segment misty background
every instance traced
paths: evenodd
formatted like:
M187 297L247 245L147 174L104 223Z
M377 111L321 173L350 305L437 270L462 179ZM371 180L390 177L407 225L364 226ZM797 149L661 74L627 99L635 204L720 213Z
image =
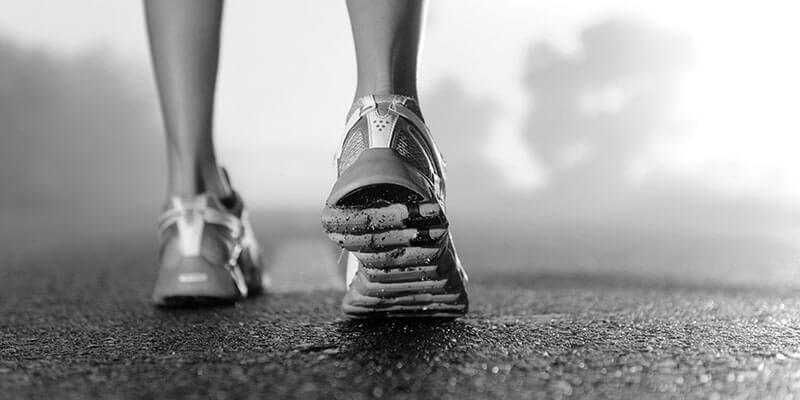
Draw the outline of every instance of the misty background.
M593 274L698 283L800 285L800 156L800 115L795 111L800 95L800 51L794 42L800 30L791 17L796 7L787 2L744 2L722 8L710 2L669 2L581 1L568 6L552 1L441 1L431 2L420 71L422 108L448 163L448 201L455 237L470 273L491 280L487 271L529 271L533 274ZM165 185L164 141L140 3L79 0L67 3L0 1L0 249L17 258L109 235L154 234ZM354 54L344 2L229 2L226 7L215 131L221 159L257 216L257 230L277 249L284 239L274 226L289 227L293 236L320 240L317 216L335 176L333 159L355 85Z

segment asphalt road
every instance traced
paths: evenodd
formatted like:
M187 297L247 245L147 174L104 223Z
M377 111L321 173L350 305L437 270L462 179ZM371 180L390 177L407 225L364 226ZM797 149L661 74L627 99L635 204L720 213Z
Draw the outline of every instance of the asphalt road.
M267 295L231 307L185 310L157 310L146 303L154 276L155 240L141 225L106 235L60 234L34 240L18 239L25 228L4 233L6 257L0 268L0 398L234 398L371 399L375 398L512 399L581 397L602 398L800 398L800 294L793 283L751 278L760 276L787 277L795 266L788 257L781 270L751 267L748 274L728 272L717 279L679 279L688 267L703 264L696 260L670 268L670 258L624 275L606 259L582 247L560 253L571 253L572 264L541 256L491 264L472 252L476 239L465 232L461 241L470 264L472 310L459 320L405 320L364 322L345 319L338 310L342 292L334 270L335 252L312 231L312 219L288 215L258 224L262 240L270 244L268 256L273 265L274 290ZM558 248L545 246L540 253L558 254ZM531 267L510 266L527 260ZM534 240L536 235L523 235L520 240Z

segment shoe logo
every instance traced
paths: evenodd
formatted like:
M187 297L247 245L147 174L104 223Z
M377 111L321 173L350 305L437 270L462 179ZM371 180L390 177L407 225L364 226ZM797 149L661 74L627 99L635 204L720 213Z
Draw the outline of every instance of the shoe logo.
M178 276L178 281L182 283L192 283L205 282L209 280L207 273L183 273Z

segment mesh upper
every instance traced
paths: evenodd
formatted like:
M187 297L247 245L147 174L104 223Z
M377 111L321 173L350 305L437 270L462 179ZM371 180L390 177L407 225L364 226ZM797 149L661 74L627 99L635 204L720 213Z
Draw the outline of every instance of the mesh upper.
M427 177L433 180L436 172L432 165L433 161L427 153L421 134L411 122L398 115L390 144L390 148L394 149L400 157L423 173ZM369 128L380 130L386 126L379 123L384 119L376 119L373 127L368 126L368 121L365 113L346 135L338 161L338 172L342 172L355 162L359 155L365 150L369 148ZM383 115L389 111L390 101L378 101L377 108L368 112ZM413 111L419 111L415 102L410 101L405 104ZM356 110L357 103L352 110Z
M368 140L366 132L363 127L364 123L361 120L348 134L344 142L341 155L339 159L338 170L343 171L352 164L353 164L359 155L368 148Z
M429 178L432 178L433 174L431 170L430 163L423 149L414 138L414 128L409 124L403 129L396 129L395 133L395 137L391 146L401 157L414 166Z

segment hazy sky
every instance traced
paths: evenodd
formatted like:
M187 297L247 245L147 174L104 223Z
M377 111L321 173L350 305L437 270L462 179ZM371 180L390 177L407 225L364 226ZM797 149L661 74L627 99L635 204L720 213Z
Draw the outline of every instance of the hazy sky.
M784 202L800 201L800 158L795 154L800 146L800 76L800 49L796 42L800 35L796 2L645 1L585 0L571 2L516 0L433 0L422 60L421 79L423 107L427 90L448 78L456 81L472 96L486 99L498 105L484 157L503 169L506 180L521 190L533 190L547 181L547 174L522 144L521 125L530 100L521 86L525 58L532 43L546 40L565 53L580 54L578 33L589 24L611 18L629 18L689 35L696 52L694 68L681 84L680 107L690 121L686 134L660 143L651 143L631 173L631 179L643 181L658 176L676 176L696 180L725 193L754 193ZM332 160L355 83L354 58L344 1L237 1L227 4L217 120L217 135L223 158L247 193L268 204L318 203L334 176ZM69 2L0 0L0 31L26 44L68 54L105 48L132 66L149 68L140 1L74 0ZM616 98L612 89L586 95L601 107L613 107ZM273 197L270 187L282 187L279 199Z

